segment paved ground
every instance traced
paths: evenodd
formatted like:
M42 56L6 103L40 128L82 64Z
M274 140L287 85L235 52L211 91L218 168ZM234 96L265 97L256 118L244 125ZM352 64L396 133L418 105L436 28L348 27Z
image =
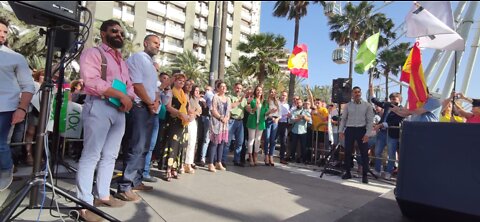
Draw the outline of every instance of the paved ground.
M105 208L101 209L122 221L407 221L401 214L392 194L393 184L382 180L370 179L370 184L366 185L361 183L358 177L344 182L337 176L329 175L319 178L320 172L318 168L309 166L292 164L286 166L277 163L275 167L258 166L241 168L228 165L226 172L209 173L205 168L201 168L193 175L181 175L180 179L169 182L161 181L149 184L155 187L152 192L138 192L143 200L139 204L127 203L124 207L115 209ZM62 221L50 215L49 210L27 210L18 217L15 221L36 221L40 214L40 221ZM11 198L17 189L23 184L22 180L13 184L10 190L0 193L0 202L5 206L5 200ZM73 179L62 179L58 181L58 186L73 193L75 189ZM31 168L19 168L17 175L27 175L31 174ZM62 205L71 206L75 205L62 198L57 200ZM163 173L153 169L153 175L159 177ZM68 211L62 210L63 217L68 215ZM64 176L74 178L75 174L67 174ZM64 221L74 221L66 216ZM51 198L51 192L47 192L47 196ZM29 200L24 200L23 205L27 204ZM50 204L48 197L45 204ZM59 215L54 210L53 215Z

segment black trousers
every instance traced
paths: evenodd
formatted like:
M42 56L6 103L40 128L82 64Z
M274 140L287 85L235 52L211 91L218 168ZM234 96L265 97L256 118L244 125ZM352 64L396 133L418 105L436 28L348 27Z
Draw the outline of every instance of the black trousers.
M369 167L368 162L369 162L368 151L368 143L364 143L363 144L362 139L366 132L366 127L347 127L345 131L345 170L350 173L350 170L353 166L352 155L353 148L354 146L354 142L357 141L357 144L360 150L362 166L363 166L363 175L367 175Z

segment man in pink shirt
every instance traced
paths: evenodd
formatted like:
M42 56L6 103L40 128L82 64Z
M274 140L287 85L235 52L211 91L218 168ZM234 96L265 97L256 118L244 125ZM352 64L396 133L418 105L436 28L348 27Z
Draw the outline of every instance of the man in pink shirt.
M132 107L132 101L135 96L129 74L129 70L118 49L123 48L124 30L116 20L106 20L100 27L102 43L98 47L85 50L80 57L81 77L84 81L86 98L83 109L82 116L84 123L84 148L79 163L76 181L78 198L92 205L99 206L119 207L125 205L123 201L113 198L110 194L110 185L116 160L125 130L125 115ZM87 210L82 210L80 216L87 221L99 221L99 216ZM127 94L113 88L112 83L114 78L126 84ZM118 98L121 104L119 107L113 106L107 98ZM102 78L102 54L106 62L106 76ZM94 174L97 167L95 197L92 195ZM129 192L132 200L140 201L138 195Z

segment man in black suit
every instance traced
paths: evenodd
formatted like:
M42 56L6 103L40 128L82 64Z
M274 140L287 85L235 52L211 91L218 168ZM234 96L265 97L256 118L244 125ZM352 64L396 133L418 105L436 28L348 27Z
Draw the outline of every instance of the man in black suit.
M403 121L404 117L399 116L394 112L389 109L394 106L399 106L402 98L400 93L393 93L389 95L390 102L383 102L374 97L373 94L372 86L370 86L371 102L378 106L382 107L384 110L384 112L379 123L374 126L374 128L377 132L375 151L376 160L375 161L375 170L374 174L380 176L382 168L381 165L381 159L383 151L386 144L388 149L388 160L387 168L385 174L385 179L390 180L393 171L396 158L396 152L398 148L399 142L399 124Z

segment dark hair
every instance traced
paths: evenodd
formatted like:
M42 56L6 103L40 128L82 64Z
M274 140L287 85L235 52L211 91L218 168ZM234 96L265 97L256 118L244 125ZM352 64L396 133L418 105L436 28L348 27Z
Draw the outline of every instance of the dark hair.
M111 19L109 20L107 20L103 22L100 28L100 31L102 31L106 32L109 26L110 27L116 25L121 26L121 25L118 21Z
M223 84L224 84L223 80L218 79L218 80L215 81L215 89L218 89L222 83Z
M2 17L0 17L0 23L3 24L7 27L9 27L9 21Z
M391 100L396 97L399 97L397 98L402 99L402 95L400 93L396 92L393 93L392 92L389 96L390 101Z
M352 91L357 89L361 91L361 88L357 86L356 86L354 87L353 87Z
M161 76L159 77L165 76L165 75L170 77L170 75L169 74L165 72L161 72L159 76Z
M160 37L154 34L149 34L145 36L144 41L144 42L148 40L148 38L153 37L153 36L159 38L160 40Z
M77 85L81 85L82 87L81 91L84 87L83 85L79 80L75 80L73 81L72 81L70 85L71 91L72 93L75 92L76 88Z
M235 88L237 85L241 85L243 87L242 83L238 82L234 84Z
M192 89L190 92L190 96L193 97L194 97L194 93L196 88L200 88L199 87L198 85L194 85L193 84Z

